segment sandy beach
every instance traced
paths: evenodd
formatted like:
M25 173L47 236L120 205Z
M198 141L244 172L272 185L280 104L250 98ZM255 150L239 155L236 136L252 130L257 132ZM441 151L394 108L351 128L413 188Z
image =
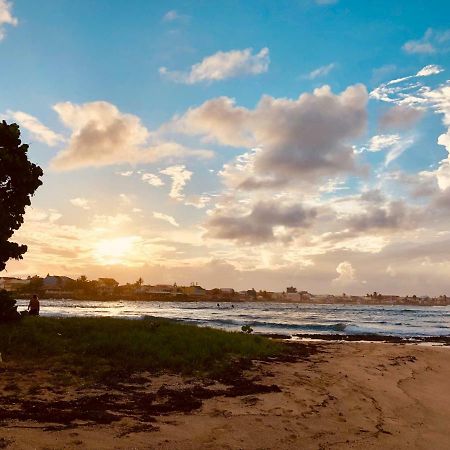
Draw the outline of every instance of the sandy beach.
M47 370L43 367L26 369L16 364L2 363L0 382L1 401L0 408L0 448L17 449L153 449L334 449L357 448L398 449L448 449L450 445L450 348L446 346L409 345L386 343L321 342L312 344L291 361L257 361L232 383L209 382L176 376L141 374L123 384L105 385L81 385L58 378L57 370Z

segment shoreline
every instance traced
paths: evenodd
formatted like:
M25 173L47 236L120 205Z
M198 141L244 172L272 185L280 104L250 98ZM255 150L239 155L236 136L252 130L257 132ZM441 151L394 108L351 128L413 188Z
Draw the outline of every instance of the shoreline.
M328 305L351 306L384 306L388 307L401 306L424 307L446 307L450 306L450 302L439 304L431 301L420 303L399 301L398 303L384 302L327 301L285 301L274 299L264 299L252 300L239 298L221 297L208 297L183 295L175 296L171 295L140 297L135 296L131 297L115 296L93 296L76 298L72 298L48 296L41 293L39 296L41 300L68 301L78 301L83 302L87 301L104 302L140 302L163 303L208 303L239 304L243 303L254 304L262 303L267 304L311 305ZM16 297L16 300L27 301L31 298L32 293Z
M397 336L385 334L350 334L346 335L334 334L323 334L303 333L291 335L261 333L263 336L276 339L285 340L292 340L298 342L311 341L322 342L320 341L339 342L370 342L375 343L379 342L383 343L404 344L409 344L432 343L442 344L446 346L450 346L450 336L443 335L439 336Z
M450 346L450 335L430 335L426 336L404 335L398 335L386 333L361 333L355 334L321 333L294 333L290 334L281 332L268 332L255 330L252 334L256 336L260 336L283 341L295 341L300 342L304 341L357 342L380 342L402 344L414 344L435 343ZM131 317L120 317L112 316L112 317L125 320L145 320L145 319L170 321L177 323L226 331L231 332L242 332L239 328L230 328L214 327L207 323L199 324L186 319L173 318L169 318L162 316L144 314L140 316ZM75 316L42 315L41 317L45 317L63 319L73 317L83 318L84 317L94 318L110 317L108 316Z

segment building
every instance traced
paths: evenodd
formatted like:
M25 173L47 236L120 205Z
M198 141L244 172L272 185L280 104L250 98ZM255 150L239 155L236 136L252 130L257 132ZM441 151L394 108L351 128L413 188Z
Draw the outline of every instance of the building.
M235 292L233 288L220 288L220 290L221 294L230 295L234 295Z
M291 302L300 302L302 299L301 294L296 292L287 292L284 297L286 301Z
M74 280L66 276L58 276L52 275L52 276L48 274L43 280L42 285L44 289L61 289L66 288L68 284L72 283L76 280Z
M154 286L150 285L144 285L140 287L136 290L136 293L141 294L167 295L177 295L177 286L175 285L159 284Z
M42 281L42 287L44 290L45 295L57 297L61 297L66 296L70 297L73 293L72 289L74 286L75 280L65 276L57 276L48 274Z
M182 287L180 288L182 292L183 293L187 295L199 296L203 296L207 294L207 291L200 286L196 285L190 285L192 286L188 286Z
M30 280L29 279L25 279L25 280L17 278L11 277L0 277L0 290L4 289L4 290L12 292L19 290L25 286L29 285L30 284Z

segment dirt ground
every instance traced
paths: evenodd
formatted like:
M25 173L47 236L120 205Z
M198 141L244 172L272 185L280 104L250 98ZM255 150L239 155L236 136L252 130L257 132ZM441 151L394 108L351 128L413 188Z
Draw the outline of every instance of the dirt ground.
M103 383L86 384L54 369L43 367L24 368L20 364L4 362L0 367L0 448L15 449L298 449L367 449L450 449L450 347L385 343L323 342L300 347L295 358L288 360L255 361L249 370L239 366L218 382L170 375L137 374L125 381L107 380Z

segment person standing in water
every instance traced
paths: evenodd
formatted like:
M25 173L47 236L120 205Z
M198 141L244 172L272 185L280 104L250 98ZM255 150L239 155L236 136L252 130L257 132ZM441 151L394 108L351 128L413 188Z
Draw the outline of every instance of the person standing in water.
M38 316L40 311L40 303L38 299L37 295L33 295L29 303L28 307L27 311L28 310L29 315Z

